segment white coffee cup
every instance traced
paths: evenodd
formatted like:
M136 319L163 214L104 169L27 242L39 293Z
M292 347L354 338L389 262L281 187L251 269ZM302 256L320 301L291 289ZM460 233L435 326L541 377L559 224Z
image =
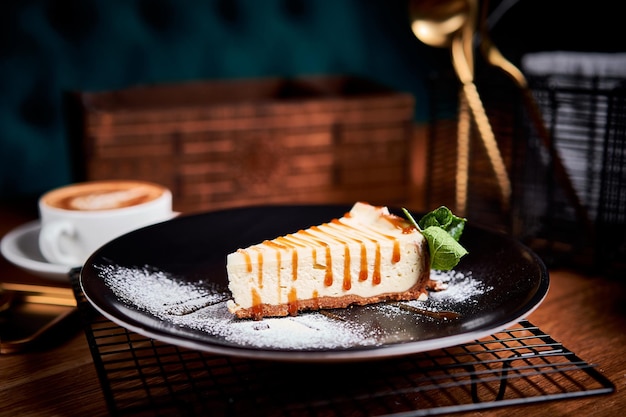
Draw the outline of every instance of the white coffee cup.
M143 181L121 180L107 180L78 183L58 188L47 192L39 198L38 204L41 226L39 237L39 247L42 254L48 262L73 267L82 266L89 256L106 243L124 234L136 229L173 218L172 195L169 189L161 185Z

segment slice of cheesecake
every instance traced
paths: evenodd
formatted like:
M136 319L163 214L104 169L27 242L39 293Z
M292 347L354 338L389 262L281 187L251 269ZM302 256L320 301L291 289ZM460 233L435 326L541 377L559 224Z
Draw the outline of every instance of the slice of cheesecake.
M358 202L341 218L238 250L227 256L227 270L230 290L233 298L227 304L229 311L239 318L260 319L264 317L296 315L301 311L348 307L352 305L363 305L385 301L413 300L426 297L426 287L429 282L430 272L428 245L423 235L405 219L391 214L388 209Z

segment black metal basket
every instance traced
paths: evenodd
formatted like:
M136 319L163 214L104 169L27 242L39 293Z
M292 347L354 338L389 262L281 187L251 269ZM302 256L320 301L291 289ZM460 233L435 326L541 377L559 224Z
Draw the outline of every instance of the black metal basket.
M70 276L95 366L110 414L114 416L168 416L173 415L196 416L412 416L441 415L509 406L611 394L616 388L593 364L589 364L537 327L525 320L483 339L447 348L384 360L327 364L263 361L217 355L183 348L148 338L125 329L99 315L88 302L82 292L77 268Z
M626 98L626 79L558 75L532 76L528 80L549 132L557 155L561 158L578 201L586 213L586 218L581 218L581 213L555 173L555 162L522 106L520 93L511 81L501 75L487 70L477 83L495 134L511 176L513 191L510 211L504 212L497 203L497 188L485 153L474 130L472 137L467 218L473 221L499 227L513 234L536 251L549 266L583 266L601 274L617 275L626 269ZM458 86L448 75L439 77L432 82L431 130L430 139L428 205L444 204L454 207L454 177L456 158L456 113Z
M553 162L539 144L536 133L528 128L525 159L519 166L523 187L519 196L516 213L521 219L521 227L515 231L519 236L536 243L542 240L548 244L543 247L544 254L550 253L555 259L565 254L568 262L576 260L603 272L614 272L624 268L624 256L626 252L626 129L626 80L606 78L557 75L528 78L552 136L554 144L566 167L579 199L586 209L593 228L590 232L586 231L582 219L578 218L572 204L564 195L553 174Z

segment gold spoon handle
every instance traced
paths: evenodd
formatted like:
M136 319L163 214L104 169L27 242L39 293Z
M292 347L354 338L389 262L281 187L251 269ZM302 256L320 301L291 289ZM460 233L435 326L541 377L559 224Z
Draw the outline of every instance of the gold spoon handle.
M507 170L490 123L476 87L473 81L473 74L466 61L461 36L455 36L452 42L452 56L455 69L459 78L463 85L463 91L484 145L501 193L501 202L504 209L508 211L511 194L511 185Z
M467 100L463 91L460 91L458 101L457 148L456 172L455 185L455 199L456 209L460 216L464 217L467 215L469 176L469 165L471 130L471 115ZM473 44L477 7L476 0L467 0L465 21L456 35L461 37L463 48L463 52L470 75L474 73L474 59Z
M457 153L455 191L455 204L458 215L462 217L466 217L467 205L469 169L470 135L471 123L469 110L467 100L464 93L459 93L459 100L457 134Z
M488 155L488 157L494 171L501 194L503 209L508 209L511 193L511 186L509 176L493 132L475 85L474 83L466 83L463 87L467 100Z

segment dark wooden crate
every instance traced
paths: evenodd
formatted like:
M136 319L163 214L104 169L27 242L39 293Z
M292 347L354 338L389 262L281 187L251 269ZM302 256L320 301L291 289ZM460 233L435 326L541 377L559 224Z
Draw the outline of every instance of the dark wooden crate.
M368 80L342 76L289 79L270 79L196 82L136 87L118 91L73 93L68 95L68 111L77 164L77 178L83 180L130 178L159 182L173 189L175 209L185 213L256 204L293 203L349 203L359 200L388 205L398 204L408 199L410 180L410 148L414 102L413 95L392 90Z

